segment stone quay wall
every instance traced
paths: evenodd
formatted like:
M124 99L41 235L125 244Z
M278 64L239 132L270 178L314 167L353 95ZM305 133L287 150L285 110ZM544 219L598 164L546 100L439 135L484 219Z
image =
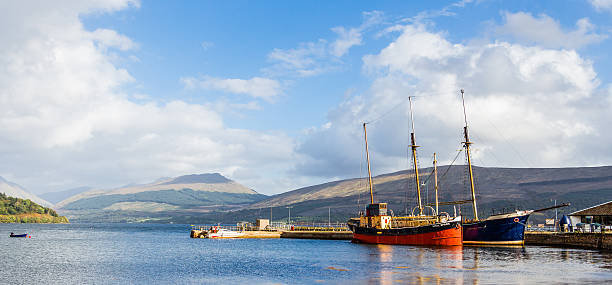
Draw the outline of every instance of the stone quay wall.
M550 246L573 247L608 250L612 250L612 233L568 233L546 232L525 232L525 245L545 245Z

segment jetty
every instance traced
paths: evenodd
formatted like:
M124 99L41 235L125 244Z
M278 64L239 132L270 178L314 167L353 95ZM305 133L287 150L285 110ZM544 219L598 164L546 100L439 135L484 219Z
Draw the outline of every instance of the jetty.
M535 232L529 231L525 233L525 245L537 245L573 248L581 248L605 250L612 250L612 232L598 232L592 233L570 232Z
M550 246L566 248L581 248L603 250L612 250L612 232L583 233L575 232L547 232L525 231L525 245L529 246L533 245L538 246ZM255 238L259 239L276 238L299 239L336 240L352 240L352 232L345 230L329 231L331 230L270 230L254 231L242 231L243 235L238 238ZM201 229L192 229L190 238L204 238L205 230Z
M285 231L281 233L281 238L302 239L310 239L331 240L351 240L353 235L352 231Z
M276 231L242 231L243 235L238 238L280 238L282 232ZM200 229L192 229L191 232L190 237L193 238L205 238L206 230Z
M287 224L279 223L269 224L268 219L258 219L255 225L245 222L235 225L204 225L196 226L192 225L190 236L192 238L206 238L209 231L215 227L222 228L239 233L241 234L237 238L281 238L304 239L344 240L348 240L352 239L352 232L348 230L347 225L343 223L311 224Z
M333 240L348 240L352 239L352 231L292 231L243 231L244 235L243 235L238 238L279 238L302 239L310 239ZM195 229L191 231L190 238L205 238L205 230Z

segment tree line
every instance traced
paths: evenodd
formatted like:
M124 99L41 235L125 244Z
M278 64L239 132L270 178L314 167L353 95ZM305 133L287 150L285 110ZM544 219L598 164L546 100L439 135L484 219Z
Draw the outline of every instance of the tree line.
M3 193L0 193L0 215L10 215L33 214L48 215L54 218L49 218L53 220L55 218L62 218L64 217L59 217L55 210L39 205L27 199L22 199L9 196ZM34 217L30 217L30 219L35 219Z

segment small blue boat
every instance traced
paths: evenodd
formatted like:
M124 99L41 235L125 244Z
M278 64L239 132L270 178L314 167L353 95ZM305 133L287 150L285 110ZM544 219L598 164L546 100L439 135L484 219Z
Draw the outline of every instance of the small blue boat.
M23 238L27 237L27 233L23 234L15 234L11 232L10 236L8 237L20 238L18 237L23 237Z

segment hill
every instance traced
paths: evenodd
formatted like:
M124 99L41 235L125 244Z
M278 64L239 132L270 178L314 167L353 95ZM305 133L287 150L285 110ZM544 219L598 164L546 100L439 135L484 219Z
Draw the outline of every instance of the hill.
M31 193L19 185L15 183L8 181L1 177L0 178L0 193L3 193L9 196L14 197L25 199L29 199L30 200L46 207L51 207L53 204Z
M274 220L287 220L289 210L285 207L291 207L292 220L327 221L330 214L332 221L345 221L364 209L370 198L366 178L340 180L306 187L268 197L245 187L218 174L206 175L201 174L162 179L147 185L136 185L107 190L94 190L82 193L61 202L59 211L78 221L136 221L190 223L231 223L239 221L253 221L257 218L269 218L271 213ZM612 200L612 166L599 167L557 168L496 168L474 167L479 216L484 217L504 209L537 209L553 205L555 199L558 203L571 202L571 206L559 210L560 215ZM387 202L396 215L412 211L416 204L414 176L410 170L374 176L375 201ZM467 200L470 196L465 166L440 166L439 171L439 201ZM434 202L433 179L429 179L432 168L420 169L423 203ZM471 204L465 204L454 207L445 206L440 209L452 214L455 210L467 217L472 216ZM554 211L533 215L530 221L541 222L546 217L554 216Z
M260 194L217 173L196 174L177 177L160 179L148 184L127 186L114 189L96 189L84 192L68 198L60 202L56 206L60 212L65 214L76 221L152 221L163 222L168 221L173 217L205 213L214 210L226 210L239 208L266 198L267 196Z
M494 212L513 209L537 209L553 205L555 199L557 203L572 202L572 206L559 209L560 214L567 213L612 200L612 166L599 167L557 168L496 168L474 167L479 216L485 217ZM274 220L288 218L288 211L287 207L291 207L292 220L314 220L327 221L329 214L332 220L343 221L361 211L370 200L367 179L346 179L302 188L276 195L231 212L210 214L200 216L198 221L209 222L229 222L254 219L251 217L269 218L271 210ZM374 177L374 189L375 201L387 202L396 215L411 212L417 203L414 176L411 171L400 171ZM439 170L439 201L467 200L470 194L465 166L441 166ZM420 170L421 180L425 185L421 186L423 203L434 203L433 179L427 180L433 169L426 168ZM464 204L456 207L448 206L441 207L441 211L446 211L452 214L455 210L470 218L472 214L471 204ZM529 221L540 222L546 217L554 216L554 210L547 212L534 214Z
M67 217L61 217L52 209L41 206L29 200L11 197L0 192L0 223L68 223Z

